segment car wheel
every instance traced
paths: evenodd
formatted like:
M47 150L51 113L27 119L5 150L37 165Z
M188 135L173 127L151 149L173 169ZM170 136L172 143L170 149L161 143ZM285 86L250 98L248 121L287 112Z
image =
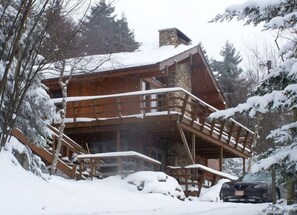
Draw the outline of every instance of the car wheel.
M223 199L223 202L228 202L228 199Z

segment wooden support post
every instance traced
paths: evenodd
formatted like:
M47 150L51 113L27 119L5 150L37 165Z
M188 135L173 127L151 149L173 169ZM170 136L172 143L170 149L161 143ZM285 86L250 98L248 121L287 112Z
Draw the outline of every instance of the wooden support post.
M189 178L187 173L187 169L184 169L185 173L184 176L185 174L185 189L186 195L187 197L189 193L188 182Z
M77 159L79 160L79 169L80 181L82 178L82 167L83 169L82 160L81 159Z
M198 184L199 184L198 197L200 196L203 185L203 184L205 177L205 171L201 171L201 172Z
M196 141L195 134L192 134L192 155L194 162L195 164L196 162Z
M94 172L94 166L93 162L94 162L92 158L90 158L90 174L91 180L93 180L94 174L93 170Z
M121 136L120 131L118 128L116 131L116 138L117 136L116 140L117 150L118 152L121 151ZM122 164L122 160L119 156L117 159L118 172L121 172L122 174L123 169Z
M195 163L190 150L189 147L185 134L183 130L179 124L177 122L177 126L183 142L187 153L193 165L194 163L195 165Z
M220 153L219 166L219 170L222 171L223 167L223 147L220 147Z
M78 178L76 174L77 168L77 167L75 164L72 168L72 177L73 179L78 180Z
M246 169L245 162L246 164L245 159L246 158L241 158L243 159L243 175L247 174L246 173Z
M120 131L118 128L116 131L116 139L117 151L121 151L121 136Z

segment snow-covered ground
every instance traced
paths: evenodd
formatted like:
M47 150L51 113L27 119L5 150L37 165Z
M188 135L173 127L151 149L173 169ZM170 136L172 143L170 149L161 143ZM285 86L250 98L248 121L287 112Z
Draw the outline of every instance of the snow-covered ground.
M153 182L155 176L161 181L165 174L158 173L154 176L148 177L143 174L131 176L129 180L136 181L142 177L148 178L148 183L152 181L150 189L145 189L138 191L134 185L128 184L128 180L123 180L118 177L112 177L102 180L95 179L92 181L87 180L83 181L78 181L70 180L55 176L50 177L46 175L44 180L23 169L9 152L2 151L0 155L0 214L3 215L28 215L51 214L56 215L58 214L101 215L105 214L128 215L153 214L151 215L204 214L210 215L214 214L227 215L233 214L250 215L258 215L261 210L265 208L269 204L224 203L220 201L216 202L218 188L204 192L205 196L198 199L181 201L174 197L158 193L150 193L150 191L160 191L161 193L168 188L168 190L179 187L173 180L168 180L169 184L165 184ZM209 200L215 200L211 203ZM209 201L202 201L204 199Z

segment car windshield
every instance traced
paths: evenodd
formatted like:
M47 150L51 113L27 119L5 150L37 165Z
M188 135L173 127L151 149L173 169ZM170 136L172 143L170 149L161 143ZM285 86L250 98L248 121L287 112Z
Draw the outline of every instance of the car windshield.
M259 172L261 173L247 174L240 179L242 181L266 181L271 182L272 178L271 180L271 173L267 173Z

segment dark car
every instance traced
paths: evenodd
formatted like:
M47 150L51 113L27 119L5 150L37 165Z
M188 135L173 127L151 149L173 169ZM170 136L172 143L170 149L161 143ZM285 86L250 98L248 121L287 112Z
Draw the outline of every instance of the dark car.
M267 202L272 201L272 180L271 173L267 172L258 172L260 173L247 174L236 181L231 182L227 182L223 184L220 192L220 198L225 202L229 201L252 202ZM276 188L276 199L280 199L280 192L279 188Z

